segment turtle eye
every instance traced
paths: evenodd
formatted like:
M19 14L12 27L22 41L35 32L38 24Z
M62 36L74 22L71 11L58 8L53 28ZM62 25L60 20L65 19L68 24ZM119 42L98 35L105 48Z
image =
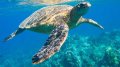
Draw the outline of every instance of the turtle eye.
M84 4L78 4L77 7L79 8L83 7L81 8L86 8L86 5Z
M85 4L80 4L81 7L86 8L88 6Z
M92 5L88 2L84 2L79 4L76 6L79 8L87 8L91 6Z

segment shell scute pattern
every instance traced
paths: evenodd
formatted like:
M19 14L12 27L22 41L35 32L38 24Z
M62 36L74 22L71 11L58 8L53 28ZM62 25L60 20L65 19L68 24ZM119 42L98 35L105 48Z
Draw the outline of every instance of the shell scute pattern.
M52 22L54 23L52 20L54 19L52 17L60 13L62 13L63 11L70 11L73 7L68 5L49 6L49 7L45 7L45 8L40 9L34 12L31 16L28 17L27 19L22 22L22 24L19 26L20 28L31 28L31 27L35 27L40 25L44 25L44 24L46 25L47 24L49 25L49 24L52 24ZM52 21L52 22L51 22Z
M39 13L40 10L36 10L38 11L36 11L25 20L22 22L22 25L21 23L19 27L22 28L28 28L33 26L33 24L34 24L41 21L44 17L45 20L46 15L45 17L46 13L44 10L41 10L41 13L40 11Z

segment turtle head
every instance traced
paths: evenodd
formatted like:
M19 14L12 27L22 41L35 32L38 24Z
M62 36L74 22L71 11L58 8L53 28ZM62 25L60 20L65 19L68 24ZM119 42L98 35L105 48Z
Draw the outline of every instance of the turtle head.
M88 10L91 6L92 5L88 2L84 2L77 4L73 9L75 10L77 14L81 16L87 13Z
M77 22L81 16L82 16L87 13L87 12L91 5L89 2L84 2L80 3L73 7L73 8L70 13L70 18L71 22Z

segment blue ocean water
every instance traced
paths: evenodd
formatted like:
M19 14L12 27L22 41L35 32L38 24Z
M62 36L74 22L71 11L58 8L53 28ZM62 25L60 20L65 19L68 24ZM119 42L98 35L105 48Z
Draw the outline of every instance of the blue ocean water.
M67 39L67 40L64 45L65 45L64 48L63 48L54 56L41 64L35 65L32 64L32 60L31 59L34 54L41 48L48 36L49 35L37 33L29 31L26 31L21 34L17 36L13 39L9 41L4 43L2 42L0 42L0 67L69 67L67 66L76 67L103 67L98 65L100 65L101 64L96 64L95 60L90 60L94 57L90 57L88 58L84 53L83 55L85 59L90 59L89 62L91 62L91 65L83 62L85 62L82 57L82 53L81 52L79 56L76 52L80 52L81 51L77 49L85 49L89 47L80 47L82 43L83 44L86 44L84 45L83 46L91 44L96 44L93 42L96 42L98 46L98 49L97 48L93 51L96 51L101 54L100 55L104 54L104 49L103 51L99 49L100 46L98 45L109 44L114 44L112 40L113 40L112 36L114 37L115 35L116 39L116 45L119 47L120 43L120 35L117 34L115 34L119 32L112 32L115 30L120 30L120 7L120 1L118 0L90 0L90 2L92 5L92 6L89 11L84 17L89 18L91 18L95 20L102 25L105 29L103 30L97 28L91 25L87 24L82 24L78 27L74 29L69 32L69 36ZM45 6L46 5L41 5L37 6L33 5L18 5L17 6L18 2L14 0L1 0L0 3L0 40L4 39L7 36L17 29L19 24L26 18L30 15L36 10L41 8ZM116 62L115 60L115 63L100 63L105 67L109 66L110 67L119 67L120 63L120 58L118 58ZM86 55L91 49L90 49L86 50L85 51ZM74 5L77 3L71 2L70 5ZM70 58L66 58L69 54L70 52ZM89 48L93 48L92 45L90 45ZM109 47L108 46L108 50L113 48ZM69 61L73 61L74 62L66 63ZM76 46L79 46L80 48L76 48ZM94 41L94 37L98 37L95 39ZM116 54L120 57L119 55L120 53ZM97 55L97 57L99 61L99 57ZM69 42L69 40L72 41L74 42ZM102 42L100 41L106 41L104 42L100 43ZM57 60L59 62L54 62ZM117 49L120 50L118 49L120 48L115 48ZM79 39L78 40L78 41L75 40ZM73 48L71 46L72 44ZM68 55L65 54L68 53ZM116 65L113 64L117 63L116 64ZM110 32L112 33L107 33ZM76 36L71 36L74 35ZM65 53L63 52L66 51ZM107 52L105 55L106 56Z

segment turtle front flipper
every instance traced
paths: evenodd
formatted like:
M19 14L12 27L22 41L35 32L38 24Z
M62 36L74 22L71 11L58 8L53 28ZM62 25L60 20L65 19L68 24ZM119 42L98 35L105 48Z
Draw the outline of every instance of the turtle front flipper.
M59 50L63 44L66 39L68 34L68 29L69 31L67 24L63 23L65 24L60 24L57 28L52 31L46 42L43 47L39 50L39 52L34 55L32 59L33 64L37 64L40 63L49 58L53 55L58 51L59 51Z
M104 27L95 21L91 19L87 19L82 17L79 19L79 22L88 23L93 25L102 29L104 29Z

